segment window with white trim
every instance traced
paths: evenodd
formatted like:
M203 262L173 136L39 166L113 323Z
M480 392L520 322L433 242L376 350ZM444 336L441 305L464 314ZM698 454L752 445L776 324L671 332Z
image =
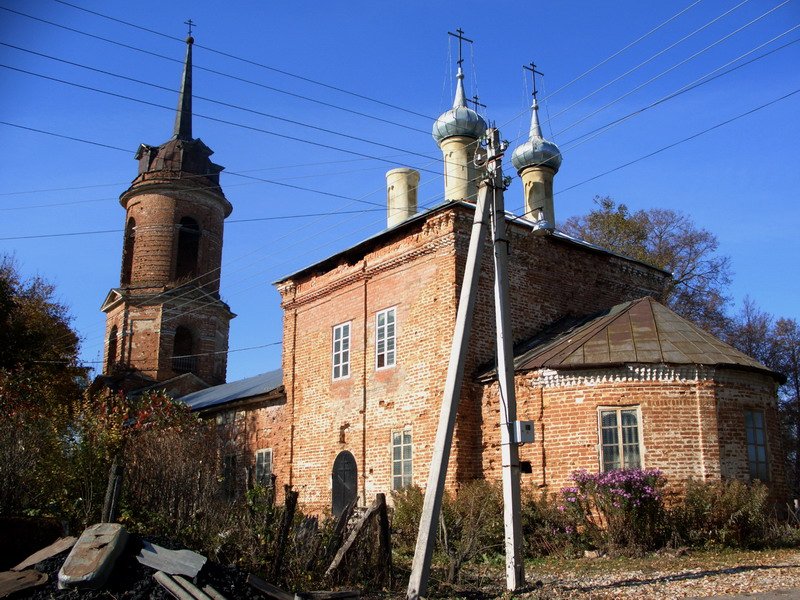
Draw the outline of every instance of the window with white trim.
M349 377L350 371L350 341L351 323L349 322L334 326L333 331L332 364L332 376L334 380L341 379Z
M750 477L755 480L768 481L768 468L766 438L766 434L764 418L764 412L757 410L744 410L745 422L745 428L747 443L748 464Z
M379 369L391 367L395 366L396 350L396 308L390 308L377 313L376 318L376 368Z
M412 484L412 438L410 429L406 429L402 431L392 433L392 489L397 490L408 487Z
M639 426L639 408L633 408L611 408L599 410L599 420L602 472L624 468L642 468Z
M262 486L270 486L272 483L272 449L260 449L256 452L255 471L255 478L257 483Z

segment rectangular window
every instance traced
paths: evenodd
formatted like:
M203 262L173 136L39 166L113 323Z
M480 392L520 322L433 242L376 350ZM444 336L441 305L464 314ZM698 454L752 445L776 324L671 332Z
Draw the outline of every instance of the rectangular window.
M334 380L341 379L349 377L350 371L350 332L351 326L349 322L335 326L333 329L332 370L332 376Z
M398 490L412 485L412 452L411 431L407 429L401 432L396 432L392 433L392 490Z
M272 449L261 449L256 452L256 466L255 477L258 484L262 486L270 486L272 483Z
M745 410L745 427L747 443L747 447L749 471L751 479L757 479L763 481L768 481L768 467L767 456L766 435L763 411Z
M395 332L396 312L396 308L390 308L377 313L376 318L376 369L391 367L395 366L395 346L396 336Z
M623 468L641 468L641 457L638 421L639 423L638 409L634 408L600 409L600 416L601 460L602 470L606 471Z

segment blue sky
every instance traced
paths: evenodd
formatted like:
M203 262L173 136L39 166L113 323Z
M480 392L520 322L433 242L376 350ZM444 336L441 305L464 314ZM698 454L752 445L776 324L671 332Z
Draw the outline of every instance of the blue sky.
M540 96L545 134L562 147L564 162L555 182L557 219L588 212L596 195L609 196L633 209L661 207L683 211L719 237L721 254L730 255L735 276L730 292L736 303L749 294L761 308L779 316L797 317L800 190L800 92L698 137L585 184L575 185L800 89L800 42L775 50L799 37L800 11L798 0L718 0L513 3L361 2L112 2L69 0L76 5L165 35L159 35L51 0L0 0L0 6L56 23L58 27L0 9L0 122L0 174L0 253L14 254L24 275L40 274L57 285L59 298L69 306L83 340L83 360L101 360L104 319L99 307L109 289L119 284L122 231L24 239L10 237L123 229L124 213L117 199L137 173L133 154L140 143L159 144L170 138L184 49L185 19L195 20L194 133L215 151L214 160L226 167L221 183L234 208L225 232L222 295L238 316L231 324L229 381L279 366L280 346L235 351L281 341L280 299L271 282L373 234L385 227L385 171L403 165L422 169L420 204L433 206L442 196L441 156L429 133L434 119L452 103L456 47L446 33L460 27L475 43L465 49L467 95L478 94L488 116L514 146L527 135L530 84L520 66L533 60L545 74ZM724 70L772 50L776 52L663 103L578 144L573 140L666 96L730 63ZM523 198L516 178L506 196L509 209L520 212ZM111 149L21 129L14 124L120 148ZM348 138L256 114L264 113L345 134ZM237 173L309 189L303 190L240 177ZM79 84L93 90L41 78L31 73ZM98 69L140 81L111 77Z

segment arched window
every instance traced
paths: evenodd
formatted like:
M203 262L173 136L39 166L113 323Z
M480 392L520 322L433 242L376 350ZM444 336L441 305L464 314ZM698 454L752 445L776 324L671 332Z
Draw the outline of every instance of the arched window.
M107 365L106 370L109 375L117 361L117 345L118 329L117 325L113 325L110 330L108 339L107 360Z
M196 220L190 217L185 217L181 219L179 226L178 244L176 270L176 279L180 279L186 277L195 277L197 274L197 266L200 236L200 228Z
M121 285L129 284L131 280L135 241L135 230L136 224L134 218L128 218L125 231L121 279Z
M177 372L196 372L197 358L194 354L194 341L192 333L186 326L178 326L175 331L172 360L173 370Z

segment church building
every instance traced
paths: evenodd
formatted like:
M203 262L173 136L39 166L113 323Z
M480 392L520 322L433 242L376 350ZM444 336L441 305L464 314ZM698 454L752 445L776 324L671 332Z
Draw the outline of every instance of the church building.
M371 237L276 281L284 314L281 369L225 385L229 308L218 296L223 223L232 208L219 187L220 167L209 160L210 149L191 135L191 37L173 138L159 146L140 146L138 175L120 200L127 213L121 281L102 305L107 315L107 374L119 367L138 375L144 385L165 387L202 415L214 419L238 440L221 459L227 476L293 486L305 510L338 512L355 497L367 504L375 494L427 483L474 214L479 172L472 158L488 125L468 104L459 65L454 105L433 123L433 138L443 153L445 201L431 210L417 211L418 172L404 167L387 172L387 227ZM710 481L732 478L765 481L777 499L787 495L775 392L781 376L683 319L660 302L671 276L658 268L570 237L557 229L552 185L563 161L558 147L543 137L534 95L529 139L515 149L510 159L523 184L525 212L520 218L507 215L511 312L518 419L534 422L535 440L519 449L523 487L556 492L577 468L595 471L636 467L661 469L675 491L689 480ZM448 473L449 489L477 478L500 481L500 401L495 371L495 336L491 252L485 252Z

